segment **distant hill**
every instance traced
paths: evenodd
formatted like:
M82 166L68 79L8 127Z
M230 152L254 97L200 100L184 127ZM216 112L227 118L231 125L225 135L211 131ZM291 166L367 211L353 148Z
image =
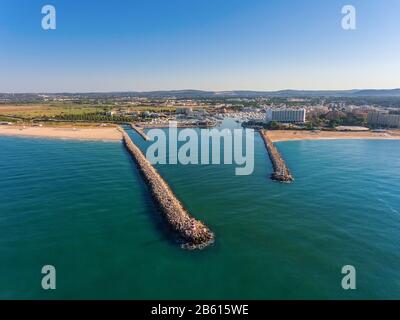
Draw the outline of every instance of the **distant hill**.
M179 98L229 98L229 97L233 98L276 97L400 97L400 89L388 89L334 90L291 90L269 91L252 91L246 90L224 91L181 90L160 91L138 92L134 91L130 92L103 92L75 93L52 93L47 95L52 96L65 96L74 97L101 98L124 97L130 96L135 97L162 98L174 97ZM46 95L46 93L28 94L19 93L12 96L32 96L41 94ZM0 93L0 97L10 96L12 94Z
M394 97L392 96L400 97L400 89L387 89L383 90L371 89L369 90L359 90L354 93L355 96L377 96L381 97L388 96Z
M151 97L176 97L180 98L203 97L217 98L218 97L230 97L234 98L245 97L251 98L258 97L400 97L400 89L391 89L383 90L370 89L366 90L291 90L269 91L252 91L246 90L224 91L213 91L191 90L154 91L150 92L119 93L122 95L131 94L136 96Z
M245 97L251 98L258 97L400 97L400 89L389 89L385 90L369 89L367 90L291 90L269 91L252 91L246 90L224 91L213 91L191 90L152 91L148 92L131 92L109 93L96 93L82 94L88 96L92 95L95 96L103 95L108 96L125 96L127 95L143 97L150 97L154 98L159 97L165 97L191 98L195 97L200 98L207 98L230 97L234 98Z
M259 96L272 97L379 97L400 97L400 89L391 89L383 90L370 89L366 90L291 90L269 91L237 91L217 92L213 92L213 96L220 96L255 97Z

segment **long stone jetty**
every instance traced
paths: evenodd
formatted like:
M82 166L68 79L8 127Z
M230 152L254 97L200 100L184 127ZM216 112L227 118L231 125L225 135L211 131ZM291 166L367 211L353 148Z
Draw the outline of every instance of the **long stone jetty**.
M168 185L139 149L133 142L127 133L121 128L119 128L123 138L124 145L135 161L143 177L149 188L155 202L160 211L164 216L169 224L179 237L182 242L182 248L193 250L194 249L203 249L214 242L214 235L212 231L200 221L192 217L182 205Z
M274 171L271 175L271 179L276 181L288 183L293 181L294 179L289 170L286 164L276 147L268 136L266 130L261 130L260 133L268 152L270 158L273 165Z
M133 123L130 123L131 128L137 132L146 142L147 140L148 142L149 138L144 131L142 127L140 127Z

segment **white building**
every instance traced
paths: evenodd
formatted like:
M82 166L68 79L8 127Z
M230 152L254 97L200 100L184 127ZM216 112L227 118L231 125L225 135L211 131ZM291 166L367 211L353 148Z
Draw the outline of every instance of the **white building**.
M192 108L184 107L179 107L177 108L176 109L176 113L179 114L183 114L187 116L191 115L193 114L193 110Z
M117 112L113 110L109 111L107 111L106 114L107 116L111 116L112 117L117 114Z
M273 121L287 123L304 123L306 119L306 109L302 108L303 109L267 109L266 114L266 121L269 122Z
M368 124L375 126L398 128L400 127L400 115L389 114L385 113L375 112L372 112L368 113L368 119L367 117Z

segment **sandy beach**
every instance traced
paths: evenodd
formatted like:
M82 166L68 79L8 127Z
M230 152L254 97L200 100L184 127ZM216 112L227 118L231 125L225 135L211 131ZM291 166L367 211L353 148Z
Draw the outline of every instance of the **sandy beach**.
M19 126L0 126L0 135L13 136L38 137L62 139L87 140L117 141L121 141L122 137L121 133L114 127L95 127L91 128L71 127L33 127L25 126L27 127Z
M267 132L268 135L273 142L285 141L296 140L321 140L344 139L381 139L396 140L400 139L400 130L393 130L385 132L373 132L369 131L363 132L350 132L328 131L314 131L292 130L272 130Z

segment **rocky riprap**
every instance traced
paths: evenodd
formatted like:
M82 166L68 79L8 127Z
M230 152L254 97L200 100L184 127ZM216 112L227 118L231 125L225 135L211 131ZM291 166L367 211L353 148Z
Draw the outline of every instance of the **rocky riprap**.
M144 131L142 127L140 127L133 123L131 123L131 128L135 130L146 142L147 140L148 142L149 138Z
M168 185L139 149L133 142L127 133L121 128L119 128L122 134L124 144L129 153L131 154L147 184L160 212L164 215L168 223L177 234L182 242L182 247L186 249L203 249L214 242L214 234L201 222L190 216L179 200L176 197Z
M266 130L260 130L261 137L262 137L268 152L270 158L273 165L274 171L271 175L271 179L281 182L288 183L292 182L294 179L289 170L285 162L282 158L279 152L275 146L272 141L268 136Z

